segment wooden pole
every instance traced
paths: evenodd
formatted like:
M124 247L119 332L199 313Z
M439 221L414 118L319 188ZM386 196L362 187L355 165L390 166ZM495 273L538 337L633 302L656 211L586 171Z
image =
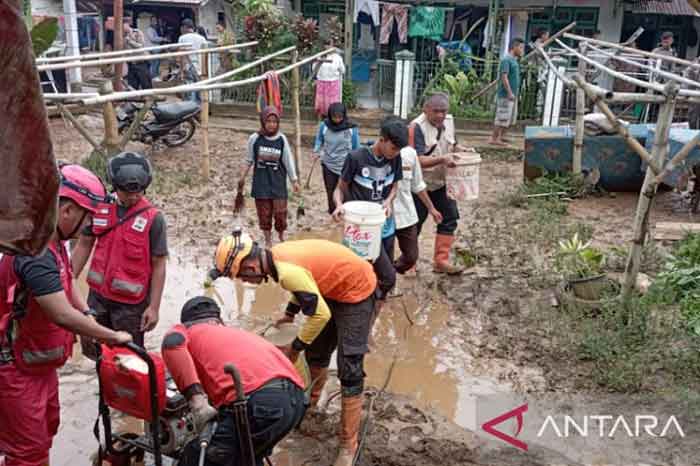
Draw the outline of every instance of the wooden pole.
M644 31L644 27L638 27L630 36L625 42L620 44L624 46L628 46L635 42L638 38ZM591 81L595 80L601 72L601 70L597 70L591 78ZM624 50L617 49L614 55L620 55ZM611 60L610 56L603 64L607 66ZM583 42L584 44L587 42Z
M354 1L361 1L359 0L345 0L345 10L344 39L344 45L345 49L344 60L348 75L352 77L352 54L353 42L354 12Z
M263 74L258 76L237 81L221 83L213 83L205 85L198 83L174 87L124 92L81 99L85 105L93 105L110 101L127 100L136 96L140 97L175 94L183 92L187 92L222 89L229 89L259 82L266 78ZM283 68L275 70L279 76L280 75L287 73L298 67L317 60L323 56L333 52L333 49L328 49L299 61L295 64L291 64Z
M669 173L675 169L677 165L684 161L690 154L692 150L700 144L700 134L698 134L681 148L671 161L669 161L661 172L656 176L655 181L656 185L664 181L663 180Z
M292 71L292 81L291 85L292 89L292 101L295 123L295 143L294 158L298 177L301 178L302 169L301 165L302 161L301 152L302 148L301 141L301 122L300 99L300 85L301 87L299 67L295 67ZM292 55L292 66L298 63L298 51L295 50Z
M113 5L113 13L114 25L113 36L113 46L114 50L119 51L123 50L123 0L114 0ZM113 90L118 92L123 90L122 80L124 67L124 63L121 62L116 64L114 69L115 75L113 82Z
M103 114L105 134L103 145L107 157L117 154L120 150L120 141L118 131L118 125L116 113L112 103L107 101L103 106ZM111 82L107 81L102 84L100 88L100 95L108 95L113 92Z
M634 231L633 240L626 265L623 286L623 295L628 296L634 290L641 263L641 256L648 232L649 215L651 206L655 196L657 188L653 171L648 167L639 198L634 223ZM653 160L659 166L663 166L668 152L668 140L670 128L676 103L675 98L679 88L678 84L671 81L665 87L666 102L662 104L656 126L655 138L652 153Z
M543 48L546 47L552 43L557 39L576 26L575 22L568 25L553 35L541 45ZM478 98L484 94L497 85L499 79L495 79L483 88L476 94L472 98L473 101ZM520 61L522 63L529 61L537 52L533 50L524 56Z
M78 60L82 61L94 59L109 58L117 56L129 55L176 48L190 48L191 44L178 43L176 44L172 44L134 49L130 49L108 52L95 53L80 55ZM62 56L58 57L36 58L37 65L42 65L52 63L57 63L69 61L75 61L76 57L74 56Z
M606 117L613 127L616 132L621 135L627 144L646 162L647 162L654 173L660 173L660 168L653 158L639 142L630 134L628 129L623 125L619 121L604 101L602 97L593 93L589 85L580 75L576 74L574 80L586 93L589 98L601 111Z
M573 40L608 47L619 49L629 53L648 57L649 58L659 59L671 62L688 67L700 68L700 63L697 63L690 61L667 55L658 54L617 44L596 39L589 38L566 32L563 37Z
M228 50L238 49L251 46L257 44L257 42L248 42L246 43L204 49L200 51L194 51L190 50L175 52L170 52L155 54L149 54L137 56L123 56L119 57L84 61L75 61L60 63L45 64L37 66L38 71L47 71L60 69L75 68L98 66L128 62L144 62L159 58L169 58L186 56L198 53L204 54L215 53Z
M623 73L615 71L587 57L582 55L575 50L565 44L561 41L557 40L558 45L580 59L584 60L588 64L607 73L612 76L623 81L637 85L646 89L651 89L658 92L664 92L664 86L657 84L644 81L628 76Z
M80 123L70 111L61 103L57 103L57 107L61 114L65 116L72 124L75 128L93 147L97 152L102 152L101 146L85 128Z
M581 174L582 170L582 155L584 131L585 96L585 91L579 86L576 87L576 111L575 134L573 153L573 173L576 175ZM580 76L585 76L586 68L586 64L583 60L579 60L578 65L578 72ZM586 45L582 44L580 47L580 53L585 56Z
M201 133L202 141L201 168L202 176L205 182L209 182L210 170L209 134L209 91L200 92L202 101L201 110ZM209 75L207 55L202 55L202 69L204 77Z

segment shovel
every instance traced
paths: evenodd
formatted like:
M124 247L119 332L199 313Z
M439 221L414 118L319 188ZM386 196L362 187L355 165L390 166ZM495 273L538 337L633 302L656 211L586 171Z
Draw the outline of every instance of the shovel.
M233 211L234 215L239 215L242 211L244 207L245 203L243 192L241 188L239 187L235 198Z
M234 420L239 444L239 449L241 456L239 459L241 466L255 466L256 464L254 447L252 442L251 429L248 418L247 402L247 398L244 393L243 386L239 372L233 364L229 363L224 366L224 371L232 377L236 394L236 399L231 405L231 410L234 416Z
M305 199L302 197L300 202L297 208L296 216L297 220L305 216Z

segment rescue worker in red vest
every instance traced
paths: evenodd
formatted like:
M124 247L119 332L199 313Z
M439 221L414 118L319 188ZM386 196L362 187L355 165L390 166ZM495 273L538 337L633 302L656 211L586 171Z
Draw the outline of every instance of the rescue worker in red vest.
M181 312L181 324L173 327L164 338L162 345L163 358L179 389L189 401L196 425L200 432L211 418L217 417L217 426L206 452L206 465L245 464L237 437L238 431L234 415L231 408L235 393L232 377L224 372L224 366L231 363L238 369L248 404L247 410L256 462L261 466L265 457L271 454L273 447L301 422L306 410L303 381L290 361L278 348L258 335L242 330L224 326L221 320L219 306L211 298L200 296L188 300ZM197 466L200 452L199 439L189 443L178 462L179 466Z
M327 378L331 355L338 347L337 362L341 387L341 426L339 438L340 450L334 466L351 466L358 446L358 435L362 411L364 382L364 356L368 351L368 339L374 312L377 278L371 265L343 245L325 240L287 241L264 250L248 236L237 231L220 241L215 254L216 269L213 274L256 284L271 278L292 295L284 316L277 323L293 322L299 311L306 315L306 321L293 343L284 350L293 363L303 349L310 368L311 380L317 380L311 391L311 406L317 403Z
M140 154L125 152L115 156L108 161L107 176L116 193L111 203L95 214L92 226L84 231L73 254L73 264L76 274L80 274L94 248L87 279L89 285L88 304L97 311L97 321L110 328L129 332L137 345L144 346L144 333L155 328L159 318L159 310L166 277L166 264L168 253L165 217L143 195L153 179L150 162Z
M9 466L39 466L48 464L50 447L59 425L58 377L56 370L64 365L71 355L76 333L110 344L123 344L132 340L128 333L113 331L98 324L89 314L88 306L75 285L65 243L69 239L76 237L80 229L88 224L99 203L104 201L105 191L101 181L92 173L79 165L65 165L60 168L59 206L56 228L45 251L37 256L4 256L0 261L0 463Z

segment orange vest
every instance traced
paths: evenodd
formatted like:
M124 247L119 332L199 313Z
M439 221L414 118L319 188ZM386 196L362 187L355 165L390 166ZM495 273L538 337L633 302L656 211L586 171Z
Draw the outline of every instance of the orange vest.
M73 333L57 325L48 318L31 294L26 295L26 306L14 303L29 291L24 289L14 270L14 256L4 256L0 262L0 346L11 346L16 367L25 373L34 374L43 374L61 367L71 356L75 337ZM72 273L69 259L63 243L58 243L51 241L48 246L49 251L54 254L59 271L61 284L68 300L72 302Z
M87 277L88 284L95 292L110 300L127 304L137 304L143 302L149 290L152 271L149 233L154 219L158 211L143 197L139 202L130 208L121 220L117 217L117 204L113 203L94 215L92 229L97 238L97 242Z

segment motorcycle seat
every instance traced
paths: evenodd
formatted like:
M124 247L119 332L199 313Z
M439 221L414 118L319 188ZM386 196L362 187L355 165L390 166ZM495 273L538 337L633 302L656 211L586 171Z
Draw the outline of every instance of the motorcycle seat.
M153 112L158 120L165 121L175 120L190 114L196 113L200 110L200 106L196 101L188 101L160 104L153 107Z

